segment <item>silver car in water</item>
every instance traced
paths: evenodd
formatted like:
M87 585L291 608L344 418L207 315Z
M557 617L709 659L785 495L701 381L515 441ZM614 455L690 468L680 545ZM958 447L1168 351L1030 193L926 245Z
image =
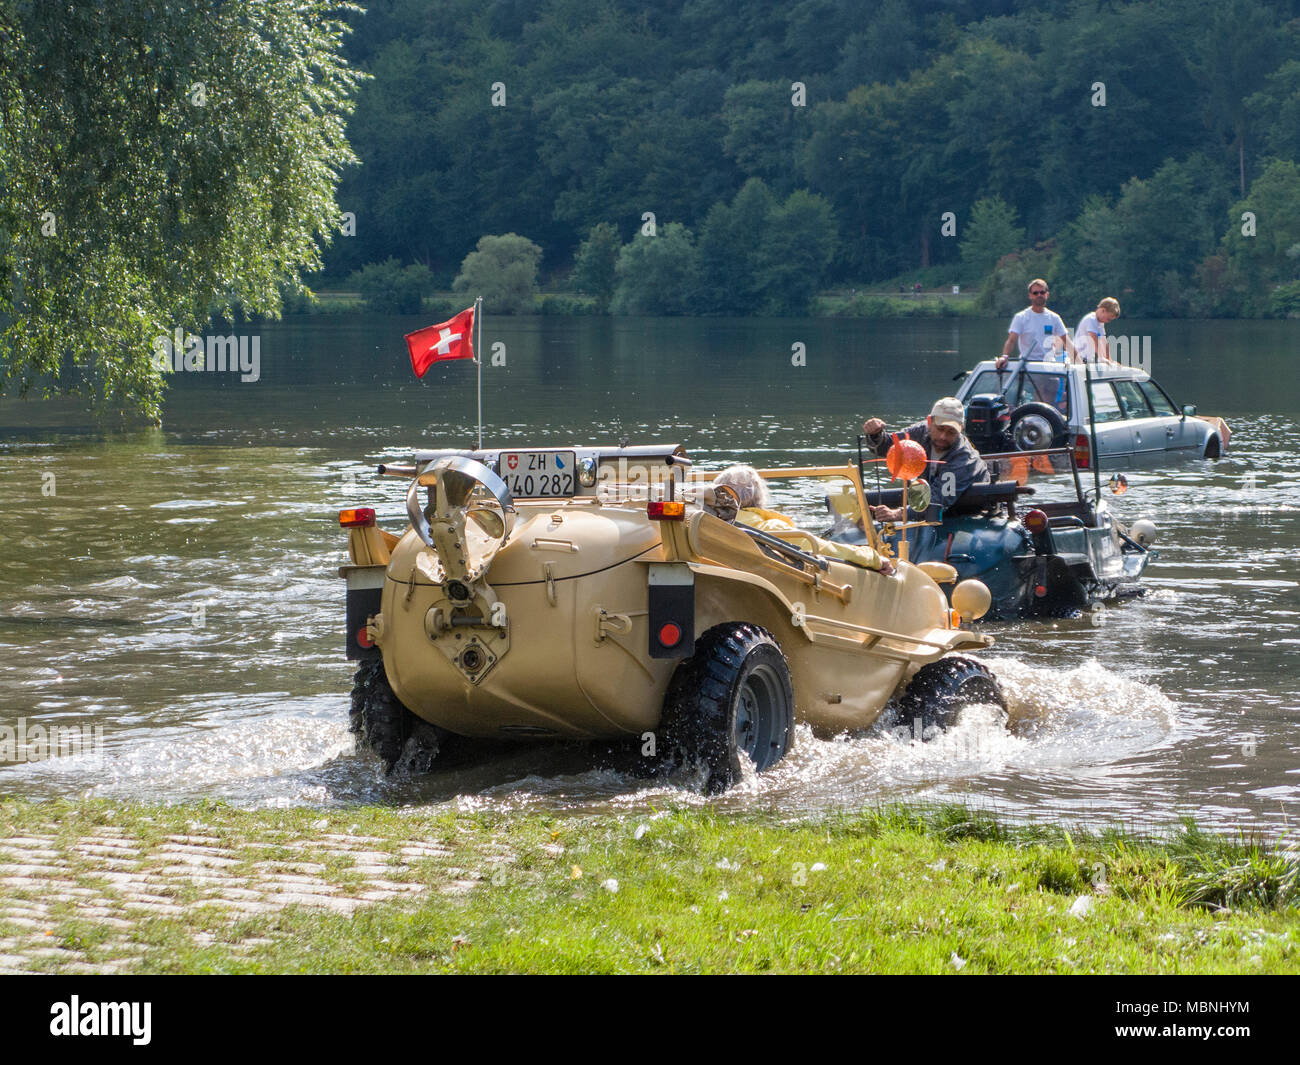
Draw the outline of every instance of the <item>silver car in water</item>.
M1012 362L999 372L992 360L979 363L966 377L956 396L967 406L967 436L981 453L1066 447L1073 449L1079 468L1086 469L1092 465L1092 433L1089 426L1089 387L1097 451L1103 467L1114 467L1120 460L1149 459L1177 455L1218 458L1226 447L1231 431L1221 418L1197 415L1195 406L1178 407L1160 385L1143 370L1123 365L1046 362Z

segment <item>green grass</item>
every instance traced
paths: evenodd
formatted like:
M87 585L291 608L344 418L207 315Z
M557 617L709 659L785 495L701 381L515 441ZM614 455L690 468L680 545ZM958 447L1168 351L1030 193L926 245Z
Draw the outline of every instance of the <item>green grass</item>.
M392 852L403 842L439 843L452 854L411 862L406 876L427 882L428 895L361 908L350 917L297 907L237 921L214 909L141 920L129 938L143 947L141 969L151 972L1021 972L1300 972L1300 887L1296 854L1247 838L1230 839L1188 827L1155 838L1118 830L1094 833L1041 825L1014 825L960 807L883 809L786 824L768 816L721 816L708 809L580 818L541 813L476 815L381 808L251 811L214 804L174 806L0 803L2 834L57 830L62 840L109 822L131 837L156 841L170 832L203 832L241 849L258 842L280 844L329 832L380 837L369 849ZM92 925L61 909L54 943L73 943L99 958L106 938ZM347 885L353 880L346 861L330 862L329 879ZM461 895L438 890L456 878L475 884ZM197 931L208 931L215 941L196 943Z

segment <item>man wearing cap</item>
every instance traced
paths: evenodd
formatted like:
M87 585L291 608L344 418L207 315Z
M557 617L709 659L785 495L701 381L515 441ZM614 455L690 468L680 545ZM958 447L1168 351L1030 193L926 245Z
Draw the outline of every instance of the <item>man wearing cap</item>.
M898 435L914 440L925 448L929 462L922 478L930 483L932 503L946 508L952 505L971 485L990 482L989 469L963 434L965 412L962 403L954 397L945 397L936 402L925 422L911 426ZM893 445L893 440L880 418L870 418L862 425L868 447L878 456L884 457ZM873 517L880 521L900 521L904 519L904 508L871 507Z

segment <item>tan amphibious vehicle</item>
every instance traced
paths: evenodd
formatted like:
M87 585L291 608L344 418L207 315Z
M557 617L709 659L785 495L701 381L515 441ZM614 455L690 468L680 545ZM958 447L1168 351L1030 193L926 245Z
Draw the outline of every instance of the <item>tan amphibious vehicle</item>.
M870 726L892 700L904 727L923 735L971 703L1003 703L997 683L984 665L951 652L985 647L993 640L961 626L989 608L988 590L973 580L953 588L952 609L938 583L956 579L950 566L893 560L868 516L858 466L753 471L769 482L787 478L827 507L827 520L866 531L868 546L847 547L748 504L743 492L697 472L679 446L541 448L419 452L412 466L380 466L380 474L408 477L407 527L399 538L376 527L373 508L344 510L352 563L339 570L347 584L347 654L360 662L352 699L352 731L386 763L421 771L458 738L622 740L654 770L697 769L710 792L737 781L743 756L765 771L788 752L797 721L828 735Z

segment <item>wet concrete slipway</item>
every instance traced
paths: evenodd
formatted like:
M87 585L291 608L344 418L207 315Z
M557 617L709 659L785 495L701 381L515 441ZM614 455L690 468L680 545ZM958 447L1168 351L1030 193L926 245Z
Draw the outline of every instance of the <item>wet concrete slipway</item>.
M1159 555L1148 571L1149 596L1074 619L990 627L998 642L986 656L1008 695L1011 727L976 711L932 744L904 743L883 730L826 741L801 730L789 759L717 800L591 768L586 750L565 746L521 747L474 766L418 779L383 779L374 761L353 754L347 722L351 668L342 656L341 505L375 505L388 528L401 528L403 483L373 478L376 461L406 459L413 447L472 444L475 396L472 364L440 364L420 383L411 375L400 336L423 319L320 317L240 329L260 338L260 379L243 383L232 373L174 374L162 430L114 435L84 428L84 420L64 405L0 401L0 491L5 529L0 564L0 723L16 737L0 768L0 794L176 800L213 796L244 805L448 804L465 809L603 811L710 802L722 809L763 809L798 817L899 799L960 800L1019 816L1148 827L1191 815L1206 825L1286 833L1300 816L1300 391L1296 323L1123 322L1126 333L1150 335L1154 374L1177 401L1229 418L1235 434L1227 457L1129 471L1130 491L1115 504L1122 518L1152 517L1160 528ZM518 446L603 441L682 442L700 463L808 464L843 460L865 415L904 425L953 388L952 374L999 348L1002 321L625 320L488 318L483 347L501 343L506 365L483 370L487 442ZM42 759L36 725L81 727L91 751ZM804 344L807 365L792 366L792 345Z

